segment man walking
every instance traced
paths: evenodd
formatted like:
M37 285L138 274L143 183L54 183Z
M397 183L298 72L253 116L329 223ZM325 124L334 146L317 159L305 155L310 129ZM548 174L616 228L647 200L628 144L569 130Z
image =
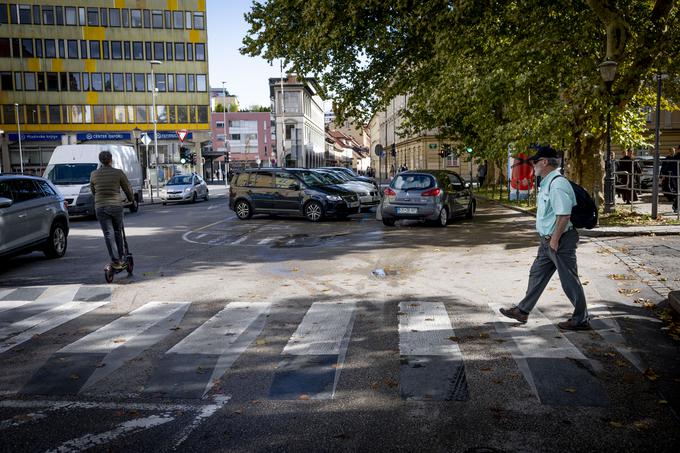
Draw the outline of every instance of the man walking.
M479 165L477 170L478 186L478 187L482 187L484 184L485 180L488 170L488 161L484 160L483 164Z
M537 255L530 271L528 288L525 296L518 305L509 309L500 308L500 312L507 317L526 323L529 315L556 270L560 278L563 290L574 307L571 318L558 324L559 329L570 330L590 330L585 294L578 276L576 250L579 239L579 234L569 221L572 208L576 203L576 197L569 181L560 174L558 167L560 162L556 151L550 147L540 147L537 154L528 159L533 163L535 174L542 177L539 191L536 218L536 228L540 237L540 243Z
M92 172L90 178L90 188L95 197L95 206L96 214L101 226L113 269L120 269L124 268L123 257L124 249L122 233L123 221L123 206L120 193L121 188L129 200L133 200L133 194L129 181L123 171L112 167L112 154L108 151L103 151L98 154L102 167Z

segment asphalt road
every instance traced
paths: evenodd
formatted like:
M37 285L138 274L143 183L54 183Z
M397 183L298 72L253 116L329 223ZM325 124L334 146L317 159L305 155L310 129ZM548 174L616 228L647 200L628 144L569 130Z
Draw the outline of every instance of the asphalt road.
M34 253L0 263L0 451L261 451L399 450L464 451L586 451L639 450L675 451L680 439L677 414L680 408L678 343L671 339L655 309L661 298L601 243L583 240L579 252L579 267L593 317L593 332L561 333L555 325L571 313L556 276L524 327L496 315L498 307L511 305L522 297L537 243L530 218L492 205L481 206L475 220L455 220L446 230L410 222L386 229L371 213L313 224L301 219L262 217L240 222L229 212L223 195L195 205L143 206L139 213L126 216L128 241L135 258L135 275L117 274L114 284L106 286L102 269L108 258L97 222L73 219L67 256L51 262Z

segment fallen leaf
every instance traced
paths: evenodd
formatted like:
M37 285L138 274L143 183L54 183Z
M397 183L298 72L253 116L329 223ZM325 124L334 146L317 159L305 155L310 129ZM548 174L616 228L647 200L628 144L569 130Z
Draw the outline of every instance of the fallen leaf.
M390 378L385 378L383 381L384 384L391 388L394 388L398 386L398 384L397 382Z
M341 439L348 439L351 437L347 434L345 433L342 433L335 435L334 438Z
M608 425L614 428L623 428L624 425L620 422L614 421L610 421Z
M644 373L645 377L651 381L655 381L657 380L659 376L650 368L647 368Z
M434 318L426 318L423 320L428 321L434 321Z
M570 393L576 393L577 390L574 388L564 388L564 391Z
M256 340L256 345L265 345L267 343L265 339L260 339Z
M666 400L660 400L659 399L658 404L662 404L663 405L668 404L668 401Z
M397 312L397 316L402 316L407 314L403 312Z
M612 274L608 275L608 278L615 280L632 280L635 278L631 275L623 274Z
M180 330L180 327L178 326L168 329L174 331Z
M639 288L621 288L617 291L620 293L627 296L632 296L641 292Z
M481 371L486 372L490 372L491 370L491 368L489 367L484 367L486 368L481 368Z
M124 416L125 414L125 412L121 410L117 411L116 411L114 415L120 417L120 416Z
M650 428L651 428L651 422L647 420L639 420L634 422L633 421L633 426L638 430L646 430Z
M489 334L484 332L482 333L480 333L479 336L481 339L487 339L489 338Z
M452 337L448 337L448 339L454 342L459 342L460 340L460 338L456 336L450 336Z
M380 383L378 382L374 382L370 385L373 390L376 390L380 388Z
M293 272L298 272L299 270L299 268L295 267L290 270Z
M124 343L126 340L123 338L116 338L118 339L114 339L113 342L114 343L118 344L119 343Z
M310 396L306 394L303 394L298 397L299 400L309 400L310 398Z
M617 366L622 367L629 367L628 362L627 362L623 360L618 360L615 362Z
M204 374L206 373L206 369L202 367L198 366L200 367L197 367L196 372L198 374Z
M70 377L71 380L76 380L80 379L80 376L76 374L71 374Z

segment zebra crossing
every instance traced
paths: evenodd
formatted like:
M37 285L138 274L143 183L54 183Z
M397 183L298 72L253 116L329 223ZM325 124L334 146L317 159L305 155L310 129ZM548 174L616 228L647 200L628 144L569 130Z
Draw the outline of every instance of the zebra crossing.
M27 378L17 393L24 396L65 395L99 395L98 385L179 329L191 304L187 301L150 301L58 349ZM272 302L230 302L153 360L153 370L144 382L143 389L130 389L129 394L145 398L205 399L215 395L215 383L227 376L232 366L258 339L266 325L276 319ZM403 400L438 401L466 401L475 398L468 389L465 355L460 347L450 312L457 309L440 302L411 302L399 302L393 327L398 333L399 367L399 394ZM490 304L488 308L495 329L539 402L547 405L608 406L605 389L589 359L537 309L526 325L520 326L498 315L499 306ZM278 355L267 397L272 400L316 399L334 399L351 341L357 312L362 308L359 300L312 302ZM34 337L86 315L111 302L111 288L67 285L53 288L20 288L0 293L0 361L17 346L32 341Z

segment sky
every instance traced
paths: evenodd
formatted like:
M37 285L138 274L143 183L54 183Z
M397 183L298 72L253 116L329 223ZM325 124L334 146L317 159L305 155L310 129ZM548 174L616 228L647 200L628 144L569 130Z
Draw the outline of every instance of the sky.
M240 107L247 107L254 105L270 106L268 78L280 76L279 62L275 61L274 66L270 66L265 60L259 57L252 57L241 55L239 49L242 45L242 41L249 28L244 18L244 13L249 11L253 0L207 0L208 51L209 65L209 81L212 88L222 88L222 81L226 82L225 87L229 93L238 96Z

